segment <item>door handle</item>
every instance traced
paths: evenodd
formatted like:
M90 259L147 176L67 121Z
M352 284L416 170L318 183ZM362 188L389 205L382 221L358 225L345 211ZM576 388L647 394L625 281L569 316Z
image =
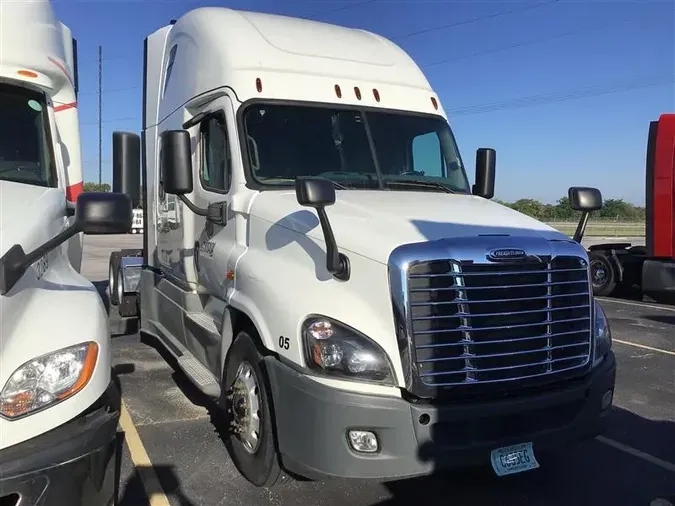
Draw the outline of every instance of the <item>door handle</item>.
M206 219L210 222L220 226L226 226L228 218L228 209L226 200L221 202L218 202L209 204L207 210L207 214Z

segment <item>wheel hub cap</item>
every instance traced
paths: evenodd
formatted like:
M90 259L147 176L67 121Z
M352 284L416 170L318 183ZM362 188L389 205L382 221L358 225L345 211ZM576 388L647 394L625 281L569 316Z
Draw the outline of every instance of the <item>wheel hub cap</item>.
M593 262L592 266L592 270L593 280L596 284L600 284L605 282L606 278L606 272L603 266Z
M245 450L250 453L256 453L260 442L261 418L259 390L257 378L251 366L246 363L242 363L239 368L228 397L232 416L232 432L237 435Z

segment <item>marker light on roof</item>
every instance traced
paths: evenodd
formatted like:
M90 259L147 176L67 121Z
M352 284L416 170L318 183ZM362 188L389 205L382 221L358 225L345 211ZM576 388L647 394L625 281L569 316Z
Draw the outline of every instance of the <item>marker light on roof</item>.
M37 78L38 76L38 74L34 72L26 70L18 70L17 73L18 74L24 77L33 78Z
M262 83L260 78L256 78L256 88L259 93L262 92Z
M334 88L335 88L335 92L337 97L340 98L342 97L342 94L340 86L337 83Z
M377 89L373 89L373 93L374 97L377 102L380 102L380 95L378 90Z
M359 88L358 87L354 87L354 91L357 99L360 100L361 100L361 93Z
M431 101L433 106L435 110L438 110L438 103L435 97L431 97Z

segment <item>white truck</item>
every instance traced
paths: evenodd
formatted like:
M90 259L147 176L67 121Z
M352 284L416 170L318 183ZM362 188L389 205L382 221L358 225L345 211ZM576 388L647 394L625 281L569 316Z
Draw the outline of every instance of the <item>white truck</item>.
M131 202L124 193L83 193L76 91L77 76L76 45L68 28L57 20L48 1L30 2L1 2L0 11L0 502L3 506L58 505L107 506L112 504L116 485L117 425L120 412L120 394L112 378L110 338L106 309L95 287L79 273L83 234L127 233L131 225Z
M539 467L538 455L600 434L613 400L615 365L608 322L590 289L587 253L579 244L546 225L493 202L495 151L483 148L477 151L475 183L471 186L440 100L415 62L399 47L377 34L307 20L220 8L197 8L147 37L144 50L143 131L113 133L115 171L128 180L142 172L145 225L143 250L115 253L110 262L123 316L140 318L141 334L159 340L191 381L229 414L231 455L241 474L256 486L272 486L286 475L388 479L424 475L444 467L491 464L499 476ZM570 188L574 208L589 212L602 206L601 194L593 188ZM132 155L141 148L142 166Z

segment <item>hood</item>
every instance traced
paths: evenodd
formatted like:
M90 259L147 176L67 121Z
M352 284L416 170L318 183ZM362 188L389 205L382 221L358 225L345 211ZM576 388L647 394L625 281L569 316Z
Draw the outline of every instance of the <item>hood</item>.
M6 181L0 181L0 257L14 244L20 244L26 252L30 251L43 243L62 229L65 212L65 198L62 190L55 188L47 188ZM59 222L58 228L55 228L55 220Z
M569 238L547 225L502 205L477 196L426 192L337 190L336 203L326 209L339 249L355 253L385 264L394 248L404 244L431 241L447 238L498 234L541 238L549 240L564 240ZM251 212L253 216L311 237L323 243L323 234L315 211L298 205L294 191L266 191L260 193L254 200Z

